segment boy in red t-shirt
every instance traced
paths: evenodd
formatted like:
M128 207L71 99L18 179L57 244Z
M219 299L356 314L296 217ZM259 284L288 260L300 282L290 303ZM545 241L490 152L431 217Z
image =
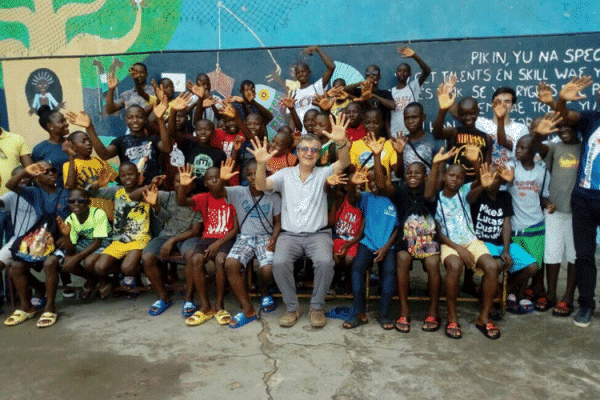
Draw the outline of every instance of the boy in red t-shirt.
M186 320L186 324L192 326L201 324L214 316L219 324L226 325L230 322L231 316L224 308L224 296L226 280L224 264L227 255L233 246L234 240L239 230L235 208L225 200L226 192L224 186L224 181L220 180L219 168L212 167L207 170L204 176L204 183L210 192L197 194L191 197L187 195L191 188L195 178L192 166L188 165L180 171L180 186L177 192L177 201L180 206L189 206L193 210L202 214L204 226L202 237L198 239L191 266L186 265L186 295L185 301L193 301L194 287L198 293L201 302L199 310ZM206 276L205 263L209 260L214 260L215 268L215 279L217 294L214 310L211 306L206 289Z

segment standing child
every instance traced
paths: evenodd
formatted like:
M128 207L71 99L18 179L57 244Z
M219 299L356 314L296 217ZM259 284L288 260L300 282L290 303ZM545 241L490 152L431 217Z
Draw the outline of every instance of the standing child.
M344 110L344 114L345 114L349 122L347 132L348 139L352 142L362 139L367 133L364 126L362 122L363 118L362 107L360 103L353 101L348 104Z
M534 277L532 282L536 309L542 311L548 309L548 301L545 294L544 283L543 263L545 247L545 233L544 212L547 208L549 213L554 213L555 205L548 200L549 193L548 188L551 180L550 175L544 163L533 161L536 152L533 146L533 137L529 134L520 138L517 143L515 153L516 161L510 161L506 167L514 169L514 179L508 190L512 198L512 203L515 215L511 218L513 233L513 241L518 244L537 261L540 269Z
M316 166L322 167L323 166L328 166L334 163L337 159L337 149L334 141L328 138L323 132L329 132L331 128L330 116L324 113L319 113L315 118L315 122L314 127L315 135L319 140L321 144L321 151Z
M224 183L220 178L219 168L215 167L209 168L204 175L204 184L208 189L208 193L201 193L188 197L194 178L192 167L188 165L180 171L180 186L177 192L177 202L179 206L186 206L202 214L204 229L201 239L198 238L191 266L186 265L186 290L185 301L193 302L194 288L200 298L200 309L186 320L186 325L195 326L203 323L214 316L219 324L226 325L231 321L231 316L224 308L224 299L226 280L224 265L226 257L233 245L233 240L239 231L235 208L225 200L226 194ZM206 276L205 263L210 260L214 260L216 274L215 281L217 292L217 297L215 302L216 314L209 301L206 286Z
M267 171L270 175L283 168L296 166L297 158L292 152L292 148L294 144L294 139L290 129L286 126L282 126L271 142L271 151L276 151L273 157L269 162L267 166Z

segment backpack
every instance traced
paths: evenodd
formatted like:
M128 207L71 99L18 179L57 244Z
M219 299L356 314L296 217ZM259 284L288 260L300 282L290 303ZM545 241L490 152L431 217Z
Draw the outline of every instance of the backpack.
M13 259L28 262L42 262L56 250L56 242L60 236L58 225L54 214L44 214L38 220L35 225L31 228L23 235L17 238L12 245L10 249Z

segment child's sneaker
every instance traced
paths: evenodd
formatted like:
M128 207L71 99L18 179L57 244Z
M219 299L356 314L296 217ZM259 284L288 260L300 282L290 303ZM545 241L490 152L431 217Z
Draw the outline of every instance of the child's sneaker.
M66 285L63 291L63 297L66 298L71 298L75 297L75 289L68 285Z
M589 326L590 325L593 312L593 309L589 307L581 307L576 316L575 316L573 321L574 325L585 328Z

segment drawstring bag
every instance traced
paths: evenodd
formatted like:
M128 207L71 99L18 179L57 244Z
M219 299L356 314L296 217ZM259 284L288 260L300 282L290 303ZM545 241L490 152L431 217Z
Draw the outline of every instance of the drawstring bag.
M37 221L35 225L24 234L16 239L10 249L12 256L14 260L23 261L33 263L42 262L56 250L56 242L60 235L55 214L45 214Z

